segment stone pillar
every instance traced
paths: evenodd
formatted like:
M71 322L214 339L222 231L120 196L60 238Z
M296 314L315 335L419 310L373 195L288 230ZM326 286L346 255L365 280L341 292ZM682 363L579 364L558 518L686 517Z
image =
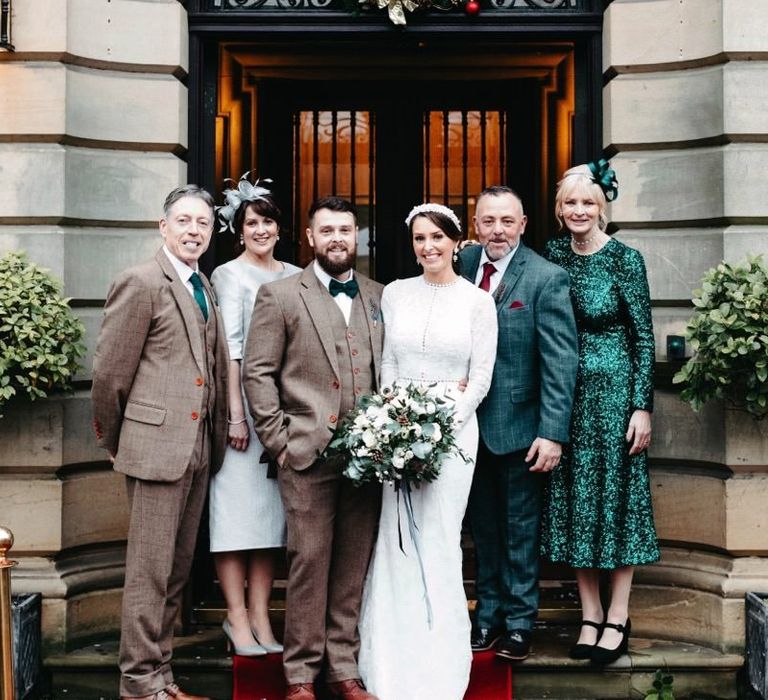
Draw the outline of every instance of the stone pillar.
M66 643L115 629L119 615L127 518L123 478L114 474L93 441L88 385L93 347L108 286L117 271L152 254L161 245L157 227L165 194L186 180L187 112L187 39L186 11L177 0L25 0L13 3L13 53L0 53L0 253L20 249L64 281L64 288L87 329L88 354L78 377L83 388L72 396L40 402L8 412L0 422L0 520L16 534L14 590L44 592L43 632L48 651L62 648Z
M704 272L722 260L741 262L747 253L768 253L768 201L764 187L768 164L768 11L765 0L614 0L606 10L604 41L604 141L622 185L619 199L611 206L610 218L618 227L617 237L642 251L648 268L654 308L658 360L665 361L665 335L680 334L693 310L688 301ZM747 590L768 590L768 519L764 516L768 488L768 427L712 404L695 415L670 387L657 392L651 473L658 530L664 547L661 563L638 570L633 598L633 628L641 634L694 641L726 650L738 650L744 645L743 596Z

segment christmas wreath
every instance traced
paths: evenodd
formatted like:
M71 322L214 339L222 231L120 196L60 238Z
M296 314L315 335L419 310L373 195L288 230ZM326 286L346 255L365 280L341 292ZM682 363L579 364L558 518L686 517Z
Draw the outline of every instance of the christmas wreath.
M437 9L443 11L450 11L462 6L467 14L473 16L479 13L480 7L478 0L358 0L359 4L354 9L387 9L390 20L397 25L406 25L406 11L411 12L419 10Z

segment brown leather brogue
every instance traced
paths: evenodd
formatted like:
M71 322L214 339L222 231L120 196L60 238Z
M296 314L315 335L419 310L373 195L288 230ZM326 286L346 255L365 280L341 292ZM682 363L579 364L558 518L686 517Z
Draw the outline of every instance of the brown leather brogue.
M193 695L185 692L178 687L174 682L166 688L165 691L169 696L175 700L211 700L211 698L204 696Z
M289 684L286 689L285 700L316 700L316 697L313 684L298 683L300 684Z
M378 700L377 697L367 692L364 685L360 679L350 679L342 681L327 684L328 689L333 697L342 700Z

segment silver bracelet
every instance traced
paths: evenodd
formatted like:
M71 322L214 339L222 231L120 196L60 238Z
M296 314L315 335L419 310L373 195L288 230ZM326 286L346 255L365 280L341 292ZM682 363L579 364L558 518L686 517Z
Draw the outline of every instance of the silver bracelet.
M246 418L244 418L238 421L232 421L228 419L227 418L227 423L232 426L239 425L246 422Z

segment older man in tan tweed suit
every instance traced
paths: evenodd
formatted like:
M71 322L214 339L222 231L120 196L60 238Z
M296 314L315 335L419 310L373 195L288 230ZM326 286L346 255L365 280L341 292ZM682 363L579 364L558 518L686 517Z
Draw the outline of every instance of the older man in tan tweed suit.
M359 645L357 626L363 583L373 545L380 507L380 489L370 485L358 488L342 477L342 464L319 459L343 415L354 407L357 398L376 389L383 335L380 301L382 286L352 271L358 235L354 208L346 201L332 196L315 202L310 210L310 227L307 234L316 258L301 274L261 286L256 301L244 358L243 379L256 430L267 451L277 460L279 482L287 519L289 570L287 597L284 666L288 686L286 700L314 700L313 683L323 670L331 695L348 700L375 700L360 682L356 658Z
M209 467L214 470L220 465L226 434L226 411L228 354L224 333L208 281L196 271L198 260L209 245L214 219L212 196L192 184L175 190L167 197L160 228L165 244L153 259L121 273L109 291L94 361L93 390L94 425L99 445L107 450L116 470L126 474L130 511L119 665L121 670L120 694L124 698L202 700L176 686L170 666L174 622L178 613L182 590L188 578L208 482Z

